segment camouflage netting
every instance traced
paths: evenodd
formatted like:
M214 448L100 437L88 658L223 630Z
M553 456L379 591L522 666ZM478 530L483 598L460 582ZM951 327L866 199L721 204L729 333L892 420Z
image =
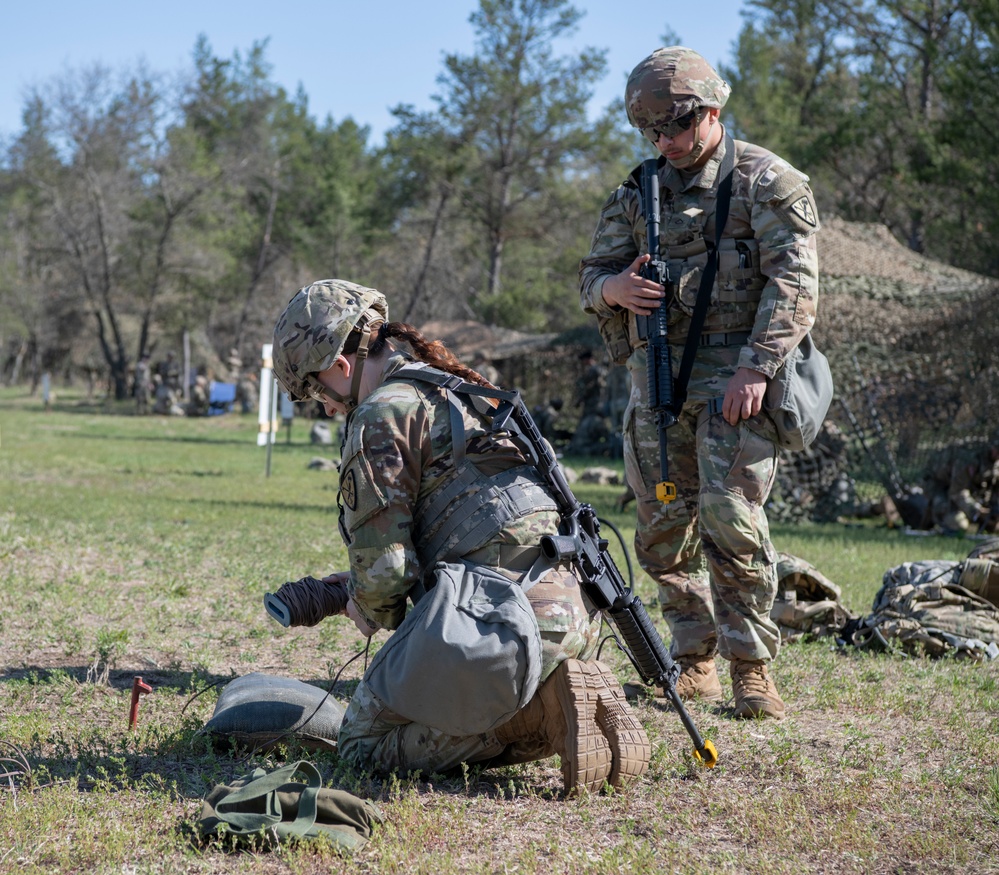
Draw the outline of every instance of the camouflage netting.
M821 299L814 338L829 358L837 382L829 427L809 453L786 457L773 501L779 516L831 518L870 510L872 499L920 483L935 452L952 443L983 445L999 421L999 324L991 306L999 285L996 280L934 262L905 248L882 226L830 219L820 234Z

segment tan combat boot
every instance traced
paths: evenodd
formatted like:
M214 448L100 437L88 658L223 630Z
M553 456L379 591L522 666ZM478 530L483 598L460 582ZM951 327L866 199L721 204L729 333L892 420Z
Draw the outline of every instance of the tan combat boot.
M604 663L596 662L585 664L591 675L599 679L603 687L597 701L596 721L609 743L612 756L612 766L608 781L612 787L618 788L641 776L648 767L651 755L651 746L646 732L625 699L625 693L613 672Z
M681 667L681 673L676 684L676 691L681 701L688 701L698 698L707 701L718 701L722 699L723 695L713 656L681 656L677 660Z
M598 671L592 671L587 663L572 659L564 661L541 687L529 703L508 722L494 731L500 743L540 741L560 756L564 788L567 795L584 789L592 793L598 792L610 777L613 763L610 744L597 723L597 711L601 696L607 697L606 688Z
M730 673L732 678L735 706L734 717L741 718L769 717L779 720L785 717L785 707L769 674L766 662L735 659L730 664Z

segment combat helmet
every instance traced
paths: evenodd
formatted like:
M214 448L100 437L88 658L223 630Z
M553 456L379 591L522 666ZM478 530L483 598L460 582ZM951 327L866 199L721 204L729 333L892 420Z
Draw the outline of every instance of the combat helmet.
M339 279L325 279L302 288L295 294L276 323L273 340L273 366L275 377L292 400L300 401L325 395L343 403L349 411L357 405L357 392L372 328L388 320L388 304L386 298L377 290ZM331 366L341 354L357 351L358 356L349 398L340 398L318 382L315 375Z
M710 64L697 51L681 46L671 46L658 49L638 64L631 73L627 82L625 96L626 109L629 121L634 127L644 131L667 124L701 107L722 109L731 93L730 87Z

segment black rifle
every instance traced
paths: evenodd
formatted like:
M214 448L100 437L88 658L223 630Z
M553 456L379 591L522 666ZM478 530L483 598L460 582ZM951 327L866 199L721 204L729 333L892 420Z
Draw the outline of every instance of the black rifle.
M541 551L549 562L566 561L573 566L583 590L594 606L607 616L616 632L619 644L647 685L655 684L662 687L695 745L694 758L711 769L717 762L717 752L712 742L700 736L675 689L681 668L671 657L639 597L627 586L608 549L608 542L600 536L600 523L593 508L576 500L549 445L542 437L518 392L489 393L503 399L494 417L494 428L508 428L519 436L559 507L561 518L559 534L542 538Z
M667 447L667 430L678 421L674 407L674 389L671 356L667 335L668 309L678 287L670 276L669 265L660 259L659 230L660 221L658 159L648 159L643 162L641 175L643 208L646 222L649 261L644 264L640 272L641 277L654 280L665 288L666 295L651 316L637 316L637 326L639 337L647 340L647 371L649 406L655 416L659 439L661 480L656 486L656 497L666 505L677 497L676 485L669 479Z

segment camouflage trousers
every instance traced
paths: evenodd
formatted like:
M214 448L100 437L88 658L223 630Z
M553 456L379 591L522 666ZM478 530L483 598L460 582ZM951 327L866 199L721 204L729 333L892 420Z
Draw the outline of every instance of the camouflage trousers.
M426 725L415 723L389 709L371 689L366 675L359 685L347 708L338 736L339 755L356 767L405 774L417 771L425 773L442 772L462 764L489 761L493 765L528 762L548 757L554 752L543 745L527 742L507 745L498 741L493 731L467 736L453 736ZM592 613L572 574L556 569L529 590L528 595L538 621L542 644L542 683L566 658L592 659L599 642L600 620L591 618ZM439 680L446 685L446 677Z
M657 582L663 614L671 630L673 657L720 654L727 659L773 660L779 650L779 631L769 614L777 591L776 552L771 542L764 504L774 483L778 456L774 426L763 414L730 427L719 412L711 415L708 402L723 398L727 382L735 370L739 348L708 347L700 349L688 387L688 397L677 423L668 430L669 478L677 485L677 498L665 506L655 497L655 484L661 479L658 429L649 407L645 349L635 351L627 363L632 377L632 395L624 420L624 453L627 479L637 498L636 552L641 567ZM673 348L675 374L683 349Z

